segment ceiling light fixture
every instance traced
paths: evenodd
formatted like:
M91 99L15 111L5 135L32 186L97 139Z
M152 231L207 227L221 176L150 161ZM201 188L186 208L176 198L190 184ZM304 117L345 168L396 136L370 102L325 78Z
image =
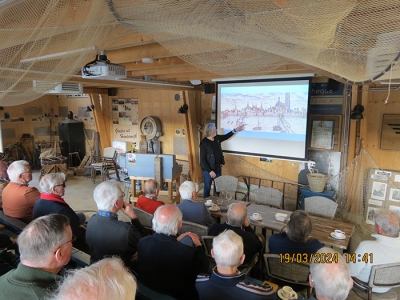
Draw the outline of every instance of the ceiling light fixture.
M154 62L153 58L149 58L145 57L147 58L142 58L142 63L153 63Z
M199 85L203 82L200 80L190 80L190 83L193 85Z

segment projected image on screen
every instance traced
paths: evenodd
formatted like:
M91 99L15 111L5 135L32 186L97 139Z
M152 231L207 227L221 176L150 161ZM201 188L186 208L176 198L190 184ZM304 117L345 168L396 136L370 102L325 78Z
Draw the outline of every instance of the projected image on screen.
M217 83L217 127L221 135L244 123L244 130L222 144L223 150L226 152L260 156L306 160L307 124L310 79L300 79L287 79L278 81L226 82Z

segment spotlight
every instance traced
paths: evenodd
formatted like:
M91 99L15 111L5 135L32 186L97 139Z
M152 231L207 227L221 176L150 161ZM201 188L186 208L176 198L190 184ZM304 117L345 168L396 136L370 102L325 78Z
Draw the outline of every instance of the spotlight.
M363 117L362 113L364 110L364 109L363 105L361 105L357 104L354 108L350 116L350 119L354 120L358 120L363 119Z
M188 109L188 105L186 104L182 105L178 110L178 114L184 114L186 113Z

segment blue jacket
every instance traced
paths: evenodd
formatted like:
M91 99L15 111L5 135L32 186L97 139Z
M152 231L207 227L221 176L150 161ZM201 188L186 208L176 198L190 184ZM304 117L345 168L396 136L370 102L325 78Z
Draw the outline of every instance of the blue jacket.
M181 211L183 215L183 220L195 223L209 227L210 226L214 223L215 223L214 219L210 215L208 210L204 203L197 202L189 199L184 199L181 204L177 205L177 206Z

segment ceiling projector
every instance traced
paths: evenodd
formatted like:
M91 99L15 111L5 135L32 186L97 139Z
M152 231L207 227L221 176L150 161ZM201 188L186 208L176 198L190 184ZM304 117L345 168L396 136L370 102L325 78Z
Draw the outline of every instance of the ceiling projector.
M82 78L89 78L114 79L127 78L127 74L125 66L110 63L105 54L105 51L102 51L100 55L96 55L96 59L86 64L81 70L82 74Z

